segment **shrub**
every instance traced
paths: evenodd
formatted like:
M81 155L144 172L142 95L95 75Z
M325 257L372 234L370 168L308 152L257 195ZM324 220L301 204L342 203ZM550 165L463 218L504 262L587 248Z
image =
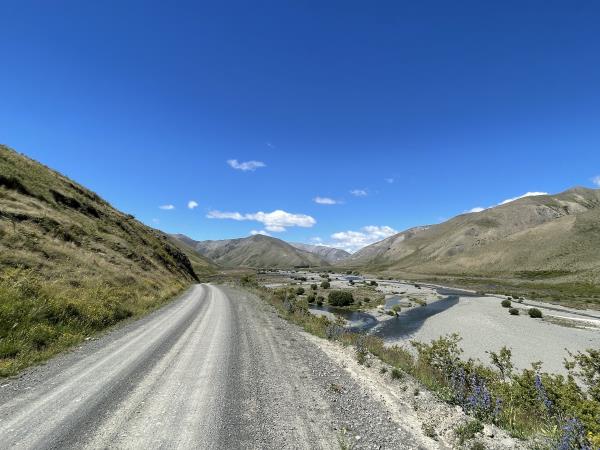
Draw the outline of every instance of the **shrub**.
M338 291L333 291L329 293L328 298L329 303L333 306L347 306L353 303L354 299L351 293L347 291L336 290Z
M477 433L483 431L483 425L480 421L476 420L471 420L456 428L455 433L458 439L460 445L464 444L468 440L473 439Z
M378 283L376 281L372 280L370 282L370 286L378 286Z
M316 296L315 294L311 294L307 296L307 299L308 303L314 303L316 300Z
M313 290L317 290L318 287L317 284L311 284L311 289Z
M359 335L355 342L355 346L357 362L362 365L365 364L368 353L366 342L366 337L363 335Z
M504 299L506 300L502 300L501 305L502 307L509 308L511 305L511 301L508 299Z
M519 315L519 310L516 308L509 308L509 311L508 309L509 314L514 315Z
M323 297L318 297L317 301L316 303L318 307L319 305L319 307L323 305Z
M372 300L368 297L366 297L362 300L366 303L368 303Z
M328 281L322 281L320 285L322 289L329 289L330 287L330 282Z
M400 380L404 378L404 374L400 369L396 368L392 368L391 373L391 378L396 380Z
M298 287L295 292L296 292L297 295L301 295L305 293L305 289L302 287Z
M542 314L541 310L540 310L536 308L530 308L528 311L529 316L532 318L542 318L543 314Z

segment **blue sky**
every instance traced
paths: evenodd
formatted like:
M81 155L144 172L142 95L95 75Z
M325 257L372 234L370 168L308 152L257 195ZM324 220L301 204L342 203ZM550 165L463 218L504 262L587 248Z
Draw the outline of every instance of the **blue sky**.
M283 1L259 2L32 2L2 1L0 36L0 141L62 172L99 193L117 207L166 232L181 232L197 239L232 238L263 230L286 240L333 242L350 249L414 225L435 223L476 207L487 207L528 192L557 192L576 185L593 186L600 166L600 3L591 1L421 2ZM336 204L316 204L316 197L333 200Z

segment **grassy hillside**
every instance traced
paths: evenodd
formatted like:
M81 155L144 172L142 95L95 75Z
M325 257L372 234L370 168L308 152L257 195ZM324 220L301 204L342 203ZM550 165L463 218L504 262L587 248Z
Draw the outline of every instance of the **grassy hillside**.
M600 297L600 190L576 188L559 194L525 198L477 213L461 215L441 224L416 229L401 233L357 252L351 259L351 264L386 273L454 281L484 290L503 291L515 288L517 292L559 300L567 300L597 306Z
M272 237L259 235L238 239L210 241L195 241L184 235L173 235L178 239L192 247L198 252L218 264L228 268L251 267L257 268L264 267L277 267L286 268L304 266L316 267L329 265L326 261L318 255L298 249L283 241Z
M159 305L195 281L198 276L186 255L169 241L166 235L142 224L132 216L119 212L94 193L56 172L5 147L0 145L0 375L9 375L30 364L43 359L82 340L87 336L129 317L139 315Z

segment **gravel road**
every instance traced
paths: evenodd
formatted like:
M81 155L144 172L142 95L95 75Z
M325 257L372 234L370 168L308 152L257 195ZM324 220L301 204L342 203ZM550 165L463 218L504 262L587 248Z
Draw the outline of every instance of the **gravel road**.
M220 448L340 448L340 438L356 448L428 448L437 446L417 429L391 417L385 405L356 382L340 364L329 357L294 326L277 317L271 308L250 294L225 287L197 285L172 303L142 319L119 328L12 380L0 381L0 448Z

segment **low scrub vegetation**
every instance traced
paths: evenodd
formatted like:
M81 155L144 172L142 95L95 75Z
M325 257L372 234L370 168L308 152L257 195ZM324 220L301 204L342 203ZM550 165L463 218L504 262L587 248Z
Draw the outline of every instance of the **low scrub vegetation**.
M348 306L354 303L354 299L352 293L348 291L336 290L330 292L328 296L328 301L330 305L338 307Z
M537 308L530 308L528 311L529 316L532 318L542 318L542 311Z
M478 422L468 424L459 433L465 438L477 433L481 423L491 423L507 430L517 438L535 438L542 448L576 449L583 448L600 448L600 350L591 350L573 355L566 364L568 376L543 373L539 363L533 364L531 368L520 371L514 369L509 348L503 348L497 352L490 352L491 367L472 360L461 359L460 337L456 335L445 336L429 343L412 342L417 355L397 346L385 346L381 338L351 332L323 317L310 314L305 303L289 300L286 289L272 290L256 287L256 292L275 307L285 318L301 326L310 333L360 349L357 353L363 362L367 359L365 351L392 367L391 378L401 378L405 372L412 376L446 402L459 406Z

